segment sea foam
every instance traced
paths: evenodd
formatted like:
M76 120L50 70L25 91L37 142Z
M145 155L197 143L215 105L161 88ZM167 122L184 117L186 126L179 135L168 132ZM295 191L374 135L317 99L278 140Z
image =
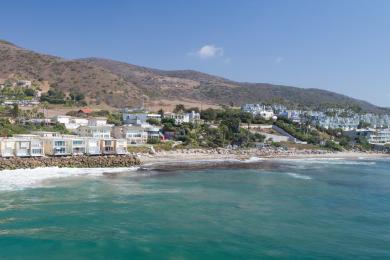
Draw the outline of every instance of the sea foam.
M0 191L7 191L18 190L40 186L44 181L49 180L62 178L77 177L99 177L103 176L103 173L116 173L123 172L134 171L138 169L137 167L124 168L68 168L48 167L46 168L25 169L9 170L4 170L0 171Z
M306 180L311 180L312 178L312 177L296 173L288 172L286 172L287 175L292 177L294 178Z

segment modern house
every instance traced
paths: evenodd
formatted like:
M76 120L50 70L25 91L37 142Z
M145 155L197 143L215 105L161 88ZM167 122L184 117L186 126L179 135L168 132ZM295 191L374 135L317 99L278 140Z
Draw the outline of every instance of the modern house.
M86 145L85 138L79 137L75 137L71 138L68 139L71 139L72 145L72 149L71 151L72 155L82 155L86 153Z
M100 142L100 147L102 154L109 155L115 154L115 139L108 138L106 139L101 139Z
M91 138L84 138L85 144L85 154L90 155L99 155L101 154L100 141L99 139Z
M85 137L89 137L101 139L107 139L111 138L111 130L113 126L114 125L110 125L106 124L108 125L90 126L82 126L77 129L76 133L80 136Z
M147 136L147 140L150 142L152 142L156 140L160 140L164 138L164 137L160 131L160 128L155 126L151 126L147 128L146 127Z
M53 122L64 124L64 125L67 130L71 130L73 131L77 129L78 127L83 126L87 126L88 124L88 119L84 118L75 117L63 115L59 115L54 117L53 118Z
M30 156L31 146L31 141L27 139L15 138L15 156L20 157L28 157Z
M128 153L127 146L127 140L125 139L115 139L116 143L115 144L115 148L116 154L121 155L127 154Z
M127 152L127 141L124 139L101 139L100 142L101 152L106 155L122 154L126 154Z
M113 127L112 135L116 138L122 138L126 139L128 144L132 144L134 145L139 144L143 144L147 143L148 138L148 134L144 127L127 125L123 126Z
M40 157L45 155L44 150L44 141L41 139L35 138L31 138L33 139L30 139L31 144L30 147L30 156L33 157Z
M381 145L390 144L390 129L378 129L375 133L371 135L368 141L372 144L376 144Z
M55 156L63 156L72 155L73 151L72 146L73 148L73 143L71 138L67 137L58 136L56 137L43 137L44 145L44 150L46 155Z
M200 114L194 111L192 111L188 113L165 113L164 116L166 118L170 118L175 120L175 124L179 125L185 123L199 123L200 121Z
M125 124L136 125L142 125L146 123L148 119L154 119L158 121L162 120L161 119L161 115L159 114L149 113L145 111L141 111L137 110L137 111L125 109L122 115L123 121Z
M36 136L43 137L57 137L61 136L61 133L57 132L41 131L32 131L31 134Z
M0 153L1 157L11 157L15 156L15 139L13 138L1 138L0 141Z
M107 118L103 117L97 117L93 118L88 118L87 120L88 126L103 126L107 125Z
M16 142L15 144L16 156L25 156L36 157L40 157L45 155L44 150L44 142L38 135L26 134L17 134L19 135L14 135ZM28 142L29 147L27 151L26 150L27 145L26 142Z
M272 119L275 115L273 111L272 107L267 106L260 104L246 104L240 109L244 112L250 113L254 116L259 116L267 120Z

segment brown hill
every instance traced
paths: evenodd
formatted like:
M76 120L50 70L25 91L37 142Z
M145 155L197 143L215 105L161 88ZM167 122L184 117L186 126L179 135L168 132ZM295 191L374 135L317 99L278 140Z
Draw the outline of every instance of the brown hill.
M375 112L383 112L388 110L373 105L369 103L332 92L318 89L308 89L259 83L246 83L236 82L219 77L191 70L169 71L158 70L106 59L90 58L75 60L68 60L58 57L38 53L21 48L5 41L0 41L0 78L18 77L33 80L37 83L48 81L52 87L68 93L73 90L78 90L87 95L89 103L94 104L104 103L114 107L121 107L139 105L142 100L159 105L170 103L179 103L212 105L213 104L238 105L255 102L268 102L272 101L300 106L316 107L321 106L359 107L366 111Z

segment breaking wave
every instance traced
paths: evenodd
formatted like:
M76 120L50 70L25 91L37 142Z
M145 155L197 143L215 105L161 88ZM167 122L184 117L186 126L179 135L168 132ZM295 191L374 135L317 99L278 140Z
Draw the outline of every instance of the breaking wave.
M56 179L74 177L99 177L104 176L105 173L119 173L123 172L134 171L138 169L138 167L122 168L67 168L50 167L46 168L25 169L9 170L4 170L0 171L0 191L5 191L20 190L22 189L36 187L42 184L44 181Z
M285 174L294 178L306 180L311 180L312 178L312 177L305 175L300 174L296 173L288 172Z

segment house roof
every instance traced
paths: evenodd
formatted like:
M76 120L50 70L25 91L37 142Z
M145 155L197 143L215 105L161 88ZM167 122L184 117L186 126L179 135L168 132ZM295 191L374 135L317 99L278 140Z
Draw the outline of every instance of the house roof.
M78 112L80 113L89 114L93 112L91 108L82 108L84 109L80 109Z

